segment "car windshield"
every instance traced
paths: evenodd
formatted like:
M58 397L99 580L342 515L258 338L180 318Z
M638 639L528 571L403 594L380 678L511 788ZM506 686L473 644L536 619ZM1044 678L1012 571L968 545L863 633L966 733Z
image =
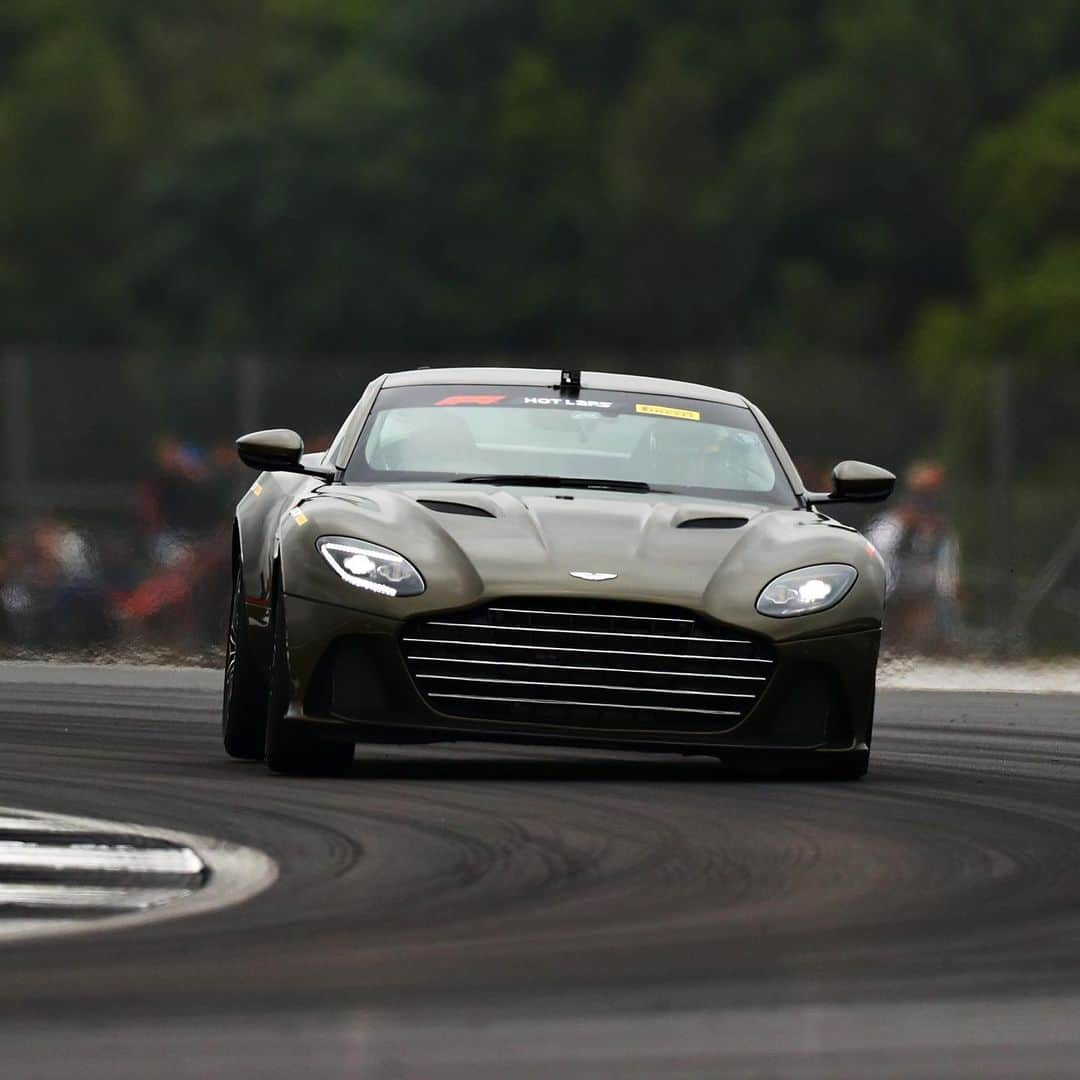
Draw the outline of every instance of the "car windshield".
M540 388L493 386L416 386L384 389L377 398L345 474L345 482L448 481L539 484L558 480L566 486L608 486L617 490L653 490L787 506L795 505L795 495L754 415L744 407L701 400L616 391L581 391L576 397Z

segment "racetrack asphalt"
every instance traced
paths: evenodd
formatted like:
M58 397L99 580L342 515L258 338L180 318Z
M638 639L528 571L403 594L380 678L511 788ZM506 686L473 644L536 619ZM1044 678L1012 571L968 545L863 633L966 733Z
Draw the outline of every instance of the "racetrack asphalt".
M0 803L36 811L97 816L214 837L262 850L278 862L278 881L242 905L198 916L109 932L0 946L0 1068L4 1077L411 1077L898 1076L1080 1076L1080 696L885 691L880 694L871 774L855 784L743 780L706 760L481 747L359 748L351 777L291 780L225 757L219 743L216 676L197 672L27 668L0 676Z

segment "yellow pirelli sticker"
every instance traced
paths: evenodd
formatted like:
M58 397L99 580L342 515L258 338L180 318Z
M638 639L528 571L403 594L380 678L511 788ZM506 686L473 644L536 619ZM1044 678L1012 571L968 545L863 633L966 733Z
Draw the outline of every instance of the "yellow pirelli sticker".
M256 497L261 496L263 489L262 485L256 482L252 486L251 490Z
M679 409L659 405L638 403L635 407L637 413L642 414L653 415L695 421L701 421L700 412L691 410Z
M295 524L299 527L305 526L309 519L302 511L298 510L291 511Z

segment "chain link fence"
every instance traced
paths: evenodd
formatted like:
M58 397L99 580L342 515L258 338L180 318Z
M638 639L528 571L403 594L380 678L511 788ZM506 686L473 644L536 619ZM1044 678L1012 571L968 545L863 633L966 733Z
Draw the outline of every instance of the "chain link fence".
M778 428L810 487L827 486L831 464L848 457L888 466L903 478L917 462L936 463L944 479L938 492L946 521L959 538L959 579L949 627L934 647L956 652L1031 652L1054 655L1080 648L1080 507L1074 470L1080 462L1080 434L1073 415L1080 396L1080 372L1037 372L1021 362L986 362L967 388L940 389L916 380L901 361L881 358L722 356L718 355L386 356L143 355L8 349L1 357L4 528L0 540L0 649L50 649L136 642L191 650L214 640L228 586L211 552L224 549L231 504L248 479L234 461L232 440L243 431L280 426L298 429L312 449L326 443L370 379L382 372L421 366L512 365L618 371L698 381L740 391L760 404ZM192 556L213 567L198 588L162 576ZM172 508L182 527L163 519L162 491L176 495L184 479L191 489ZM838 508L836 515L865 529L877 511ZM181 538L170 553L169 532ZM912 494L900 487L898 506Z

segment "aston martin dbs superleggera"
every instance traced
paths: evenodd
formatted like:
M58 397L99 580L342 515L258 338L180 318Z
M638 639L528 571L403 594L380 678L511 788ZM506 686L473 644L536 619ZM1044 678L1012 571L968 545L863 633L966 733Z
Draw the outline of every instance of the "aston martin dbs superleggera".
M863 535L821 512L828 503L881 500L893 490L893 474L858 461L838 464L830 492L807 492L779 437L760 410L739 394L675 381L591 372L489 368L410 371L382 376L369 385L326 453L306 456L301 438L289 430L261 431L238 440L240 457L262 472L238 506L233 537L233 592L223 704L224 747L235 757L264 760L276 772L334 772L348 768L356 743L499 741L713 755L752 768L808 769L819 775L851 779L867 771L885 585L882 561Z

